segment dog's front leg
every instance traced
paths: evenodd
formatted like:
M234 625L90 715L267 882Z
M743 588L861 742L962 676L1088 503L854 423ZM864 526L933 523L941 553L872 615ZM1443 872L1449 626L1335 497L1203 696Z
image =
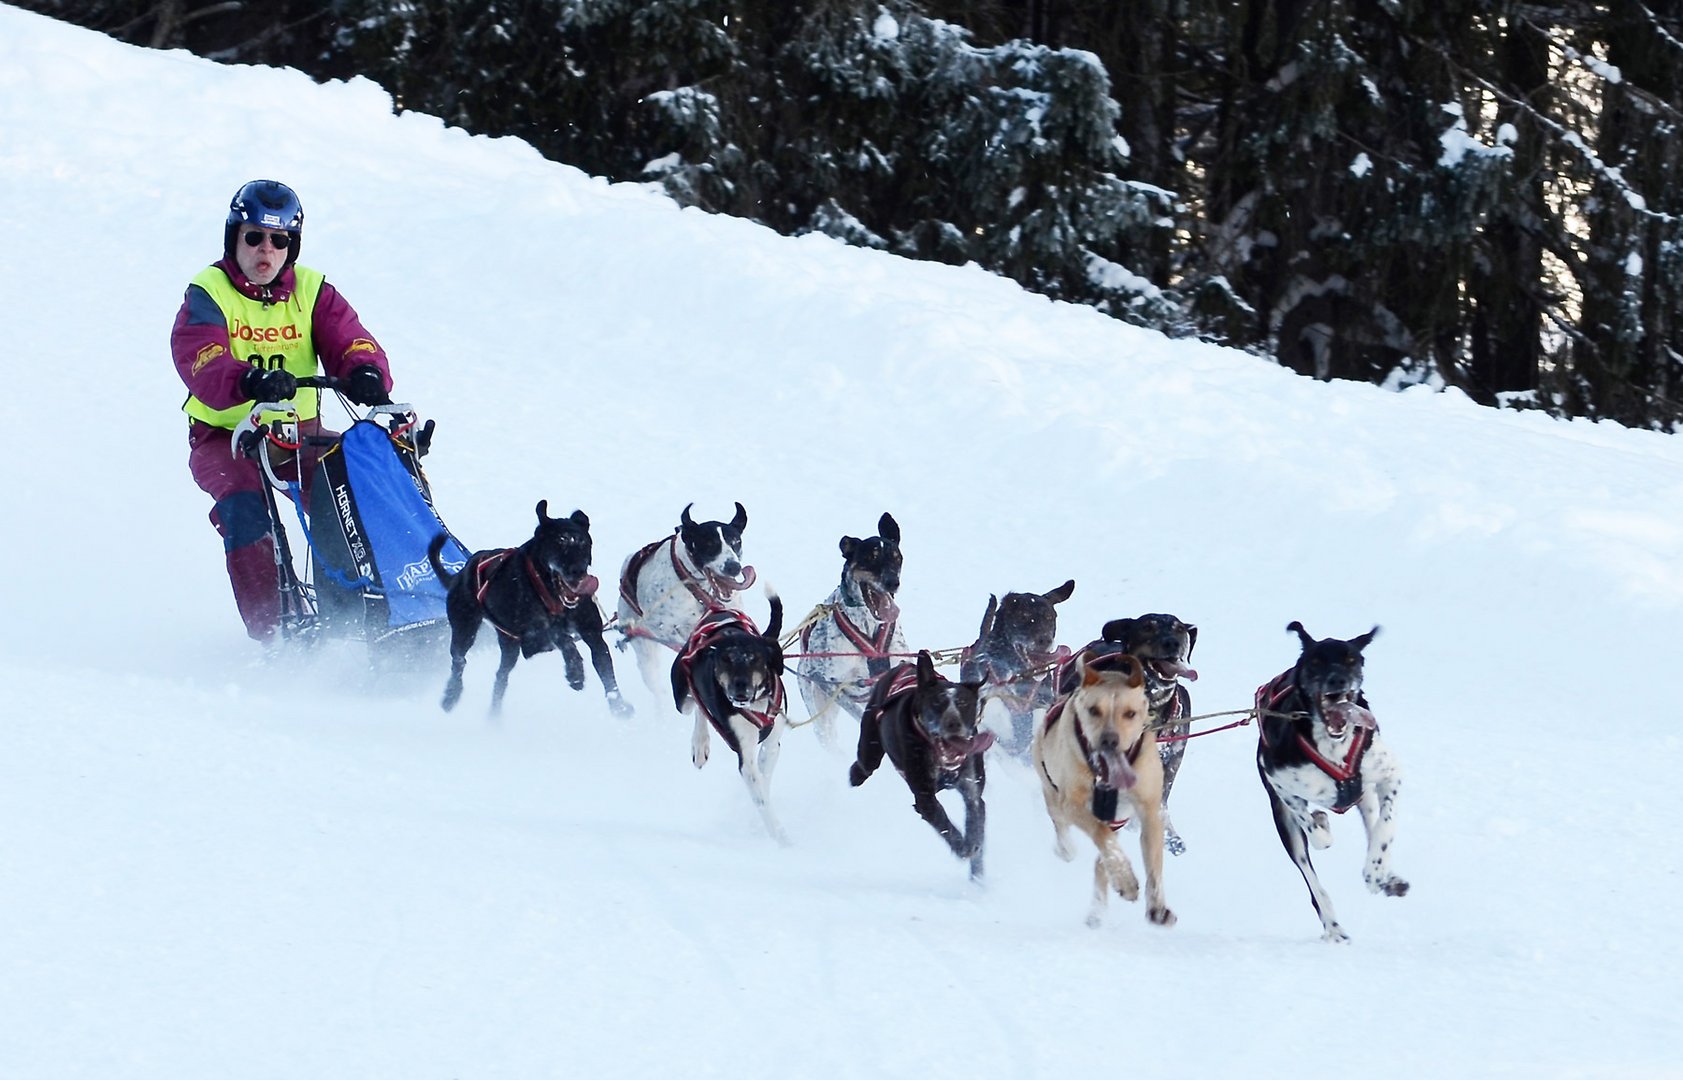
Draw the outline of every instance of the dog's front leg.
M1098 850L1100 863L1117 895L1130 902L1137 901L1140 891L1140 885L1131 863L1122 849L1116 831L1112 829L1109 823L1095 818L1089 812L1080 823Z
M1166 904L1162 875L1165 835L1159 804L1155 797L1147 797L1145 806L1140 809L1140 836L1142 860L1146 877L1147 919L1155 925L1173 926L1178 919Z
M984 799L985 775L982 758L977 754L968 764L965 777L959 785L966 812L965 847L969 854L971 879L978 882L982 880L984 871L983 856L985 841L986 808Z
M947 843L955 856L968 859L972 853L969 849L966 837L954 824L933 791L914 792L914 806L921 817L933 827Z
M552 636L555 646L562 656L567 684L572 690L579 691L583 689L585 680L582 658L572 640L571 635L559 627Z
M783 846L790 846L790 841L771 809L769 795L771 772L777 758L781 724L775 722L765 741L756 747L759 737L759 728L751 721L733 713L729 721L731 729L736 738L739 758L739 771L768 832L776 842ZM769 762L768 767L762 767L762 762Z
M693 702L687 707L694 717L692 736L692 762L697 769L703 768L709 759L711 738L711 726L703 710Z
M1309 855L1309 848L1305 834L1299 823L1301 814L1289 808L1284 797L1279 794L1263 772L1263 783L1268 795L1277 832L1288 855L1299 870L1311 895L1312 903L1323 924L1323 940L1336 943L1349 942L1349 936L1338 923L1330 897L1320 882ZM1302 804L1302 799L1294 799L1297 803Z
M499 716L510 673L521 655L521 645L519 639L499 632L500 659L494 682L490 714L493 718Z
M617 678L614 669L611 654L600 629L596 629L594 633L586 633L583 638L591 654L592 664L604 689L605 696L613 714L622 718L632 716L634 709L624 698L617 684Z
M1371 892L1390 896L1404 896L1409 888L1409 883L1391 871L1389 864L1390 848L1395 836L1394 803L1401 786L1400 770L1386 747L1376 741L1370 747L1363 765L1364 790L1358 806L1363 818L1367 836L1367 852L1363 878Z

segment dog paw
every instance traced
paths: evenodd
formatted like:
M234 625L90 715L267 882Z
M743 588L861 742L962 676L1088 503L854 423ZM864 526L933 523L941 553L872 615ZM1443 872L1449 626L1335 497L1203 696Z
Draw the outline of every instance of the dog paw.
M1086 916L1085 925L1091 929L1099 929L1102 923L1101 917L1096 913L1091 913Z
M1186 853L1186 845L1180 835L1171 828L1166 830L1165 841L1165 848L1171 854L1177 856Z
M1376 894L1399 897L1406 895L1410 887L1407 881L1394 875L1367 874L1365 878L1368 889Z
M1075 850L1069 845L1064 837L1061 836L1057 838L1054 847L1054 852L1062 861L1069 862L1074 860L1075 856Z
M1336 923L1327 927L1322 937L1323 941L1334 944L1346 944L1350 942L1350 936Z
M868 777L868 774L861 765L856 762L849 767L849 784L853 787L857 787L863 784Z
M1331 846L1333 840L1328 817L1324 811L1316 810L1312 816L1310 826L1307 832L1308 839L1313 847L1318 850L1325 849Z
M1136 878L1130 873L1125 877L1113 879L1114 886L1118 895L1123 899L1130 902L1137 901L1140 894L1140 887Z
M616 693L608 696L607 700L611 711L614 716L622 719L631 717L634 713L633 707L620 695Z
M692 740L692 762L697 769L703 768L709 759L710 749L710 739L704 737Z
M1152 924L1167 927L1175 925L1178 920L1173 911L1165 906L1163 907L1148 908L1147 917Z

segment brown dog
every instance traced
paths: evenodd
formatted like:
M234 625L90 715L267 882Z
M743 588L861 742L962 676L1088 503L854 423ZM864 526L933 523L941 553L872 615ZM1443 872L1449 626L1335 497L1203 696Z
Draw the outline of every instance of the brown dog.
M1130 656L1109 657L1105 670L1088 666L1089 653L1084 651L1072 661L1074 689L1056 699L1033 734L1032 756L1055 832L1057 854L1066 861L1075 858L1066 833L1071 825L1090 836L1099 852L1094 865L1094 895L1086 923L1098 927L1112 888L1127 901L1138 900L1140 887L1132 866L1118 841L1117 832L1132 820L1137 820L1146 879L1147 919L1157 925L1170 926L1177 920L1164 899L1162 880L1164 837L1161 818L1163 767L1158 754L1141 662Z

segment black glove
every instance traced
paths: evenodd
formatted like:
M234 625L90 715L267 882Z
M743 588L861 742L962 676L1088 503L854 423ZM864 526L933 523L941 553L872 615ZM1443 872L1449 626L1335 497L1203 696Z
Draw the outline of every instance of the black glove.
M252 367L241 376L240 391L253 401L266 402L279 402L292 399L297 392L297 380L291 373L282 369L266 370Z
M390 404L391 400L385 388L380 370L375 365L359 365L351 370L341 381L340 387L342 392L353 403L363 406L369 406Z

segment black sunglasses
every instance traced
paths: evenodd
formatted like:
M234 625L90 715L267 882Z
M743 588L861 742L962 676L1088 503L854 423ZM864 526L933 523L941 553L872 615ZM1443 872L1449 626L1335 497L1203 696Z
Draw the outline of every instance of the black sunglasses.
M246 245L253 248L260 247L266 235L276 250L284 251L290 246L292 238L287 233L268 233L258 230L249 230L242 235Z

